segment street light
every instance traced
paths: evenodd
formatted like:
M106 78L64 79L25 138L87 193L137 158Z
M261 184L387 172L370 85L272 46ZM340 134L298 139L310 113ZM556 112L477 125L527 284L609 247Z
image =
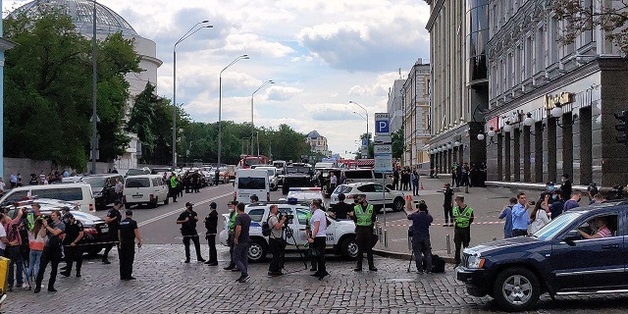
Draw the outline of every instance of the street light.
M213 28L213 25L206 25L210 20L204 20L199 22L198 22L192 27L182 36L176 41L173 47L173 99L172 103L173 107L173 117L172 140L172 158L173 168L176 168L177 163L176 146L176 118L177 114L176 105L176 51L177 45L194 34L202 29Z
M255 132L254 123L254 95L261 89L266 86L270 84L274 84L274 80L267 80L256 89L251 95L251 123L252 127L251 138L251 155L253 155L253 133ZM259 155L259 151L258 149L258 154L256 155Z
M243 59L249 59L248 55L244 54L244 55L239 56L235 59L228 65L221 70L219 74L219 113L218 128L219 132L218 137L218 154L217 159L218 167L222 166L221 165L221 160L222 142L221 137L222 139L222 129L221 125L222 119L222 73L230 67L239 61Z
M366 115L366 129L367 143L367 147L369 144L370 140L369 136L368 119L368 111L361 105L356 102L352 101L349 101L350 104L354 104L358 106L364 110Z

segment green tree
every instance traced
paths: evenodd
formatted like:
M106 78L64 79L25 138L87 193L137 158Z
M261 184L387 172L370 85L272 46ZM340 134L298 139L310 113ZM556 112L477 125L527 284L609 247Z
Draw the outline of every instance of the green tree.
M89 40L77 33L70 17L55 11L40 11L35 21L24 15L18 15L5 20L5 37L17 43L16 47L6 52L5 75L5 114L4 119L6 156L23 157L41 160L51 160L55 163L85 169L90 145L92 105L91 45ZM121 153L128 141L120 132L122 126L118 122L123 115L128 95L128 84L124 79L125 74L139 69L139 60L133 52L132 43L114 35L99 43L101 52L97 61L101 70L98 77L98 114L101 121L99 127L101 160L111 160Z
M392 134L392 151L393 158L397 158L398 159L402 157L404 150L404 129L402 126L401 128Z

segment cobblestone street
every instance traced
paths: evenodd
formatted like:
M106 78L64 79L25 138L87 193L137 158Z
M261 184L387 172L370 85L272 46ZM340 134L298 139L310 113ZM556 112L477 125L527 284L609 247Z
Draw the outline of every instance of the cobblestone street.
M462 285L455 280L453 270L450 265L445 274L420 275L407 272L408 261L376 257L377 273L369 272L356 273L352 271L354 263L329 257L328 268L331 276L322 281L311 277L298 256L292 255L286 264L286 271L290 273L276 279L266 277L268 264L252 264L249 271L251 278L247 283L241 284L233 282L240 273L224 271L227 249L219 246L220 267L212 267L199 263L183 264L183 245L145 245L137 255L134 273L138 280L125 282L119 280L117 260L110 265L102 265L98 259L90 260L85 264L82 278L59 278L56 287L59 291L53 294L46 292L45 286L38 295L18 288L9 295L2 309L4 313L50 313L50 307L68 313L320 313L472 313L495 312L495 306L489 298L478 298L467 296ZM606 313L623 313L628 296L624 295L620 297L604 298L562 298L553 303L546 295L539 304L538 311L545 313L589 313L591 309L602 310Z

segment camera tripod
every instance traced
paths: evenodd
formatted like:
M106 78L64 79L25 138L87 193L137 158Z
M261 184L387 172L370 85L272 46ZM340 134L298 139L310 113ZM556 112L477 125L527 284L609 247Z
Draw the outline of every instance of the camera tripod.
M298 253L302 260L304 265L304 269L296 270L297 271L286 272L286 274L294 273L303 271L308 269L306 258L301 247L297 244L293 229L287 224L286 224L284 228L284 240L287 245L288 241L288 237L292 239L292 243L296 248ZM285 248L283 253L285 257ZM283 269L283 264L282 267Z

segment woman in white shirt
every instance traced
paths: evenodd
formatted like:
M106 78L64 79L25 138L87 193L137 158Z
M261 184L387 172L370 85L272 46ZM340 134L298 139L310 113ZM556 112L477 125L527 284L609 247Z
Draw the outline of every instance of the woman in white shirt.
M548 203L549 195L545 195L545 199L541 202L538 202L535 207L530 216L531 221L532 221L528 228L528 234L531 235L542 228L549 223L551 214Z
M310 226L312 226L312 235L307 239L316 255L314 258L317 264L317 272L312 275L321 280L330 274L326 271L325 260L326 235L327 223L327 218L324 212L321 208L321 201L317 199L313 200L311 205L313 212L310 222Z

